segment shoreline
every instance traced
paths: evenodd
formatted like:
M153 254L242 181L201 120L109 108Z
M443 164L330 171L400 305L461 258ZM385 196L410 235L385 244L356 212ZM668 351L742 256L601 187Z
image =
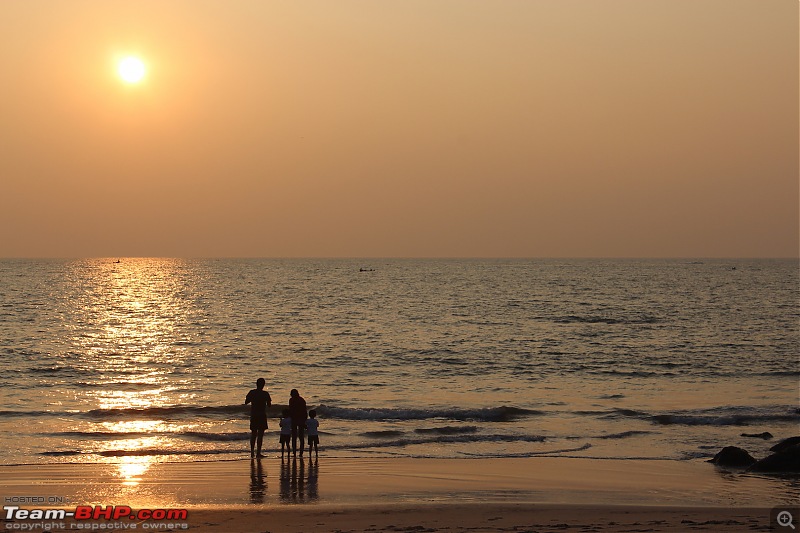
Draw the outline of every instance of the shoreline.
M296 531L484 531L488 532L554 530L601 531L716 531L750 531L769 528L771 508L800 501L797 479L771 478L721 470L709 464L697 462L549 458L499 459L350 459L323 457L316 460L283 460L279 457L187 463L147 463L141 456L125 462L84 464L60 463L0 467L0 496L26 510L35 507L72 510L77 506L128 506L134 509L187 509L189 517L172 528L217 532L254 531L274 533ZM151 528L159 522L122 521L121 526ZM64 520L67 528L110 522ZM43 498L42 502L10 501L8 498ZM5 530L25 522L3 520Z

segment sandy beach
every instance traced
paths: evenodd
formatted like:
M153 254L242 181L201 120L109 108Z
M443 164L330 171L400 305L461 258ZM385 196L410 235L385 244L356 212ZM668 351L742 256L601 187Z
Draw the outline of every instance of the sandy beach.
M751 531L768 530L771 508L797 502L797 480L776 479L720 470L700 462L591 460L563 458L447 460L415 459L356 460L326 457L291 461L269 456L261 461L241 460L210 462L148 464L145 457L136 463L18 465L2 467L2 493L6 503L23 509L46 508L72 510L77 506L129 506L134 513L142 509L188 510L185 519L155 521L125 516L118 520L60 521L68 529L92 524L142 529L224 531L560 531ZM24 524L45 523L40 520L4 520L5 530L21 530Z
M757 509L685 508L617 506L578 506L531 504L512 505L508 504L435 505L398 505L392 506L302 510L294 508L261 513L247 512L239 514L199 511L192 517L198 529L204 531L268 531L272 533L296 531L329 531L352 532L370 531L417 532L452 532L621 531L655 532L660 531L748 531L769 530L768 519Z

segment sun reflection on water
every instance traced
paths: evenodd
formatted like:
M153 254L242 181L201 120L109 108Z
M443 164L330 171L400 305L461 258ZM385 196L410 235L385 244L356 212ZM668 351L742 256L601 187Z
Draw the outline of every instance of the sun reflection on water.
M110 454L108 460L117 466L117 475L124 485L132 486L138 484L147 470L158 461L157 456L148 454L148 452L166 444L166 438L158 436L138 436L138 437L121 440L114 440L102 443L97 451L101 454ZM132 423L128 429L132 435L141 433L146 431L148 426L157 427L157 423L152 425L145 423ZM145 452L139 456L137 452Z
M163 421L157 420L131 420L125 421L105 422L101 424L107 433L129 433L133 434L146 433L153 433L166 430L167 426Z
M137 486L141 481L141 477L152 465L155 462L153 457L149 456L134 456L132 457L125 457L125 461L118 464L119 475L122 480L122 484L126 486Z
M158 383L158 377L185 357L185 349L178 341L188 341L182 332L190 306L185 296L186 289L182 262L174 260L136 259L118 263L100 259L82 267L91 269L91 283L83 287L74 306L74 312L83 316L71 323L82 325L81 330L75 330L73 341L79 344L80 352L93 355L94 371L118 381L123 376L131 376L130 381Z
M194 341L188 325L197 311L192 295L192 275L184 261L171 259L94 259L74 263L74 279L76 290L66 312L71 345L77 357L75 366L82 374L83 387L75 396L81 411L88 413L92 422L82 420L73 430L84 436L84 451L101 455L103 461L112 465L122 485L130 487L138 485L151 467L174 452L175 434L190 429L192 425L164 418L160 409L193 402L196 393L189 388L182 389L173 376L196 364L190 348Z
M138 391L132 393L131 391L115 390L92 391L88 395L96 398L98 408L103 409L136 409L143 410L151 407L160 406L165 393L174 387L165 387L154 389Z
M125 408L144 408L174 403L183 398L175 396L175 386L168 386L171 374L182 372L187 367L188 347L193 341L187 325L195 308L192 302L190 276L183 261L164 259L128 259L117 262L105 259L77 262L75 278L81 282L70 307L70 314L78 315L66 321L72 331L71 341L80 359L79 365L87 378L83 403L92 408L110 409Z

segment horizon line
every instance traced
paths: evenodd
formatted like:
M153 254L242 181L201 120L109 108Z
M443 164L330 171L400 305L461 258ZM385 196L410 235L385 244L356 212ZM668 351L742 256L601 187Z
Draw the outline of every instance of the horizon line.
M90 255L86 256L18 256L0 257L0 261L13 260L76 260L99 259L169 259L220 260L224 259L235 260L706 260L710 261L719 260L800 260L800 255L796 256L224 256L190 256L124 255Z

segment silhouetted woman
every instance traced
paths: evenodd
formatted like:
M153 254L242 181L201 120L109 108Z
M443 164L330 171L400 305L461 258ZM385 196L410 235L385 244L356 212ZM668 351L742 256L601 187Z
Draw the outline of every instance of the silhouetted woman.
M307 409L305 400L301 397L296 389L292 389L290 392L289 407L290 415L292 422L292 446L293 454L296 455L297 451L297 439L300 438L300 454L302 457L304 450L304 433L307 416Z

